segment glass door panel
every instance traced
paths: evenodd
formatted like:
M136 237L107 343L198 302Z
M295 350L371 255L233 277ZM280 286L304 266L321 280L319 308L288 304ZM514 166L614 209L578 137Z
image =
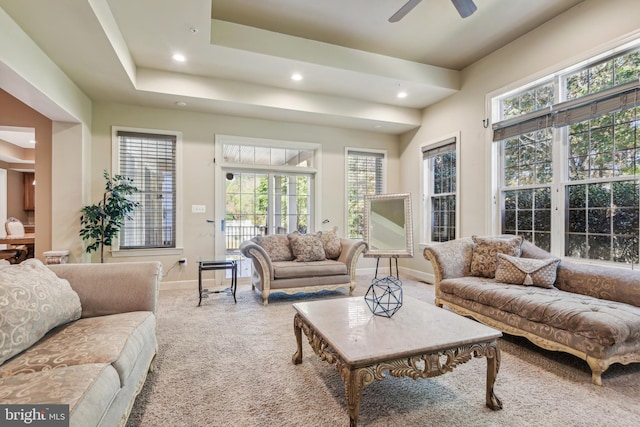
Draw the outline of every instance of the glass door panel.
M309 226L311 222L311 177L307 175L272 173L258 173L250 171L225 171L225 225L224 229L226 250L227 256L239 255L239 247L242 242L258 235L277 234L287 234L296 230L303 234L310 231ZM246 277L251 275L251 267L249 259L240 265L239 277Z

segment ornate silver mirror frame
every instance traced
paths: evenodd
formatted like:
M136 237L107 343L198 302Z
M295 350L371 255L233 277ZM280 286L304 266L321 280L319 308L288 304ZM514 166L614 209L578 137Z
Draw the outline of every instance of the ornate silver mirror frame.
M402 193L398 194L386 194L365 196L365 215L364 240L368 245L368 249L364 256L369 257L413 257L412 209L410 193Z

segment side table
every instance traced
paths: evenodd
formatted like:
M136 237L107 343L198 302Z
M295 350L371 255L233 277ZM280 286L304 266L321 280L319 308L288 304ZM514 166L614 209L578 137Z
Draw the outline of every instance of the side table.
M65 264L68 262L69 250L53 250L49 251L42 252L45 258L45 264L49 265L54 264Z
M238 266L236 260L230 259L218 259L208 260L198 260L198 275L199 297L199 301L198 306L200 306L203 298L207 298L209 294L226 292L227 290L231 291L234 299L234 303L236 303L237 275L237 268ZM208 271L210 270L231 270L231 287L225 289L213 291L202 287L202 271Z

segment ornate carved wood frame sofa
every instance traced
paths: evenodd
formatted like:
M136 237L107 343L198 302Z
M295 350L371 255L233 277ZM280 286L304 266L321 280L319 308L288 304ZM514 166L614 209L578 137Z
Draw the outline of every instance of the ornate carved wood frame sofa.
M602 385L601 375L614 363L627 364L640 361L640 272L608 266L592 265L553 259L552 255L520 237L510 236L475 237L428 245L424 248L424 257L432 262L435 276L436 306L445 305L458 314L471 317L508 334L523 336L542 348L570 353L585 360L591 369L593 384Z
M240 249L243 255L251 259L253 267L252 280L252 289L261 290L264 306L268 304L269 295L278 292L293 294L301 292L313 292L321 290L334 290L348 285L350 295L356 287L356 265L359 257L368 246L361 240L340 238L334 230L306 235L296 233L258 236L241 244Z

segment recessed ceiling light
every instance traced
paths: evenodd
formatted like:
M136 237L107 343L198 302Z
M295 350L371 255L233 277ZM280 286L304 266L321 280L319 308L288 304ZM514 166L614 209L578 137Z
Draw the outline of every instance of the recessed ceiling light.
M177 53L172 56L173 61L174 60L180 62L184 62L186 61L186 57L183 55L179 53Z
M402 91L397 94L398 99L399 98L405 98L407 97L407 93L403 91Z
M303 80L303 76L299 73L294 73L293 75L292 73L291 79L295 81L299 81Z
M30 143L36 144L36 140L29 140Z
M179 101L174 104L180 107L186 107L187 105L187 103L183 101Z

